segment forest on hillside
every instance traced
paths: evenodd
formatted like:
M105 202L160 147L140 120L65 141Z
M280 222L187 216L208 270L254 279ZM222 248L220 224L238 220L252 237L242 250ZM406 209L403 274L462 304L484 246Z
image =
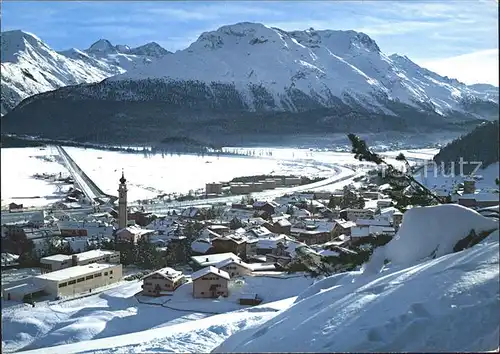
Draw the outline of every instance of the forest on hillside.
M473 162L482 162L482 169L493 163L499 161L499 120L494 121L484 123L477 127L471 132L456 139L441 149L439 153L434 157L434 161L439 164L444 163L449 168L453 161L456 165L460 162L460 158L463 158L463 161ZM475 168L475 164L464 164L464 173L470 173Z

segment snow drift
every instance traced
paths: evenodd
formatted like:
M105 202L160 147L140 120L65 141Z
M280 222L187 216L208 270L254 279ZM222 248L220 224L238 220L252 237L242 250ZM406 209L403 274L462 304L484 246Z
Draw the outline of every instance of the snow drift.
M500 310L499 301L498 265L499 259L498 230L482 242L466 251L446 255L403 270L387 269L379 274L367 277L358 271L329 277L306 290L307 294L299 296L294 305L259 326L253 326L230 337L213 352L394 352L483 351L495 349L499 346L499 329L498 314Z
M499 310L499 235L497 222L483 217L474 211L455 205L436 206L412 209L406 213L398 236L384 247L384 252L374 256L373 262L383 261L382 253L394 262L379 273L367 272L353 272L335 275L316 283L299 296L293 306L263 324L235 334L218 347L214 352L343 352L458 351L484 351L498 348L499 328L498 316ZM484 240L470 249L450 254L456 242L467 235L471 229L478 231L497 229ZM400 267L429 256L435 249L437 258L406 268Z
M365 269L381 268L385 259L390 260L392 264L407 266L422 260L427 257L439 257L452 252L457 242L464 238L473 230L477 233L494 230L499 227L498 221L487 218L468 208L455 204L447 204L435 206L411 208L404 214L403 222L396 236L385 246L375 250L374 255Z

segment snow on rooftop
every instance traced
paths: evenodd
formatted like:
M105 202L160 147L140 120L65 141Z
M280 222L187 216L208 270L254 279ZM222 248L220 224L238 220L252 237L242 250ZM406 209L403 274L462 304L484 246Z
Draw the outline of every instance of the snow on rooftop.
M200 240L196 240L192 242L191 247L192 251L203 254L207 252L212 246L210 242L205 242Z
M105 256L118 254L117 253L116 251L107 250L103 250L97 249L99 250L92 250L76 254L78 258L79 261L89 260L90 259L99 258Z
M150 273L144 277L143 278L143 279L148 277L154 274L158 274L162 276L171 280L175 280L175 279L183 277L183 272L174 269L170 267L165 267Z
M212 266L208 266L208 267L202 269L198 271L191 274L191 277L193 281L202 277L208 274L214 274L219 276L225 279L230 280L230 277L228 273L224 271Z
M196 256L192 256L191 259L196 263L197 263L202 266L206 266L213 265L229 258L238 260L242 259L233 253L229 252L230 253L223 253L207 255Z
M67 280L73 278L90 274L100 271L104 271L108 269L117 267L117 264L93 263L94 264L83 265L79 265L56 271L36 276L35 278L54 281L60 281Z
M251 268L250 265L245 262L244 262L241 260L237 260L230 258L227 259L222 261L221 261L215 264L214 267L219 269L228 265L235 263L240 265L245 268L252 270L252 266Z
M44 261L55 262L62 262L67 261L72 259L72 256L70 255L57 254L55 255L49 256L41 258L40 262L41 260L42 264Z

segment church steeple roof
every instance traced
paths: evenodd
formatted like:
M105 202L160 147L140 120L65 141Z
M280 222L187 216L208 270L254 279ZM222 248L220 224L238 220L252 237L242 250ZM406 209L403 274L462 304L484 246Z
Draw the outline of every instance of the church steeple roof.
M125 180L123 169L122 171L122 175L119 181L120 181L121 184L125 184L126 182L126 178Z

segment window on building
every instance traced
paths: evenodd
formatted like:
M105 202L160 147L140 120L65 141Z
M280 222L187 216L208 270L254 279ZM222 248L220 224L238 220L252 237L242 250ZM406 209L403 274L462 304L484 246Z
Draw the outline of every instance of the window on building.
M153 284L150 282L145 282L145 285L150 286Z
M104 276L107 276L108 274L108 272L104 272Z
M113 270L109 270L111 271L108 273L113 274Z
M97 277L101 277L102 275L102 273L96 273L95 275L94 273L94 278Z
M69 282L68 280L68 285L72 285L76 283L76 280L70 280Z
M201 295L204 295L204 292L201 292Z
M67 285L67 283L65 282L63 283L59 283L58 287L60 288L68 286Z
M78 283L82 282L86 279L82 277L82 278L77 279L77 283Z
M89 275L88 277L87 275L85 279L88 280L93 279L93 275Z

